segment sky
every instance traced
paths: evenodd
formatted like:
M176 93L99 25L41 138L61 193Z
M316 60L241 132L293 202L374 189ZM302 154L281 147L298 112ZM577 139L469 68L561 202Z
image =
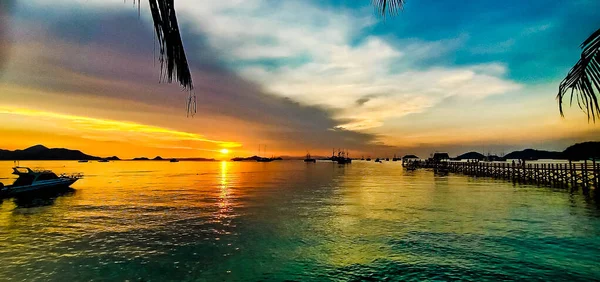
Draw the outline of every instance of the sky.
M179 0L175 2L197 98L197 115L186 117L187 93L175 84L159 83L160 70L148 4L143 0L139 9L129 0L7 0L0 5L0 63L0 149L20 149L37 144L81 150L91 155L128 158L146 156L227 158L257 154L260 145L266 146L266 155L328 155L333 148L346 148L354 156L385 156L415 154L425 157L434 151L444 151L454 155L469 151L498 154L526 148L562 150L573 143L600 139L600 124L588 123L587 116L574 105L561 118L555 98L559 83L579 57L579 44L600 26L600 0L467 1L409 0L399 16L378 17L368 0L243 0L215 1Z

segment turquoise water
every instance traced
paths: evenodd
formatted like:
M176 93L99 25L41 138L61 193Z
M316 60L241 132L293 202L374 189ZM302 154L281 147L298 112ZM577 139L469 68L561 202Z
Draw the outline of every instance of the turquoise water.
M404 172L399 163L355 162L345 167L326 162L314 164L291 161L264 163L200 162L121 162L104 163L50 162L22 162L21 165L49 168L57 172L83 172L87 177L73 185L74 190L38 198L5 199L0 205L0 281L161 281L174 280L197 281L266 281L465 280L472 281L495 280L599 280L600 274L600 210L592 193L519 185L499 180L477 179L458 175L436 176L430 171ZM9 183L11 162L0 162L0 182Z

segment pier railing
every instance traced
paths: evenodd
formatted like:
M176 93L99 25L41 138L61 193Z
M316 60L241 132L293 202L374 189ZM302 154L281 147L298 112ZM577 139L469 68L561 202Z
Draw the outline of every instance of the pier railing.
M422 163L418 167L432 168L438 172L449 172L481 177L489 177L510 180L515 182L554 186L557 187L573 187L598 188L600 181L600 162L594 161L573 162L565 163L533 163L519 164L496 162L471 162L449 161L448 162L428 163Z

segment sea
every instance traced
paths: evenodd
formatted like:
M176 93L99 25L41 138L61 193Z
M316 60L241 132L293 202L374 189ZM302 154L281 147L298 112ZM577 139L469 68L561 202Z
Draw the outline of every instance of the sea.
M0 281L454 281L600 281L600 206L595 191L515 184L508 181L452 174L440 175L430 170L405 171L399 162L374 163L359 160L344 166L321 160L314 164L300 161L256 162L124 161L78 163L74 161L23 161L19 165L52 170L57 173L83 173L84 177L67 190L36 196L2 199L0 203ZM10 173L14 162L0 162L0 181L7 185L15 179Z

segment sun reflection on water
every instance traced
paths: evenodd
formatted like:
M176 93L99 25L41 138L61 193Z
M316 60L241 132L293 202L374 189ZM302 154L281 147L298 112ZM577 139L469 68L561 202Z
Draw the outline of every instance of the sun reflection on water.
M219 204L219 213L223 216L221 217L225 217L230 206L229 200L228 189L228 180L227 175L228 171L228 165L226 161L222 161L220 167L220 183L219 187L220 191Z
M115 280L186 280L190 281L321 280L325 277L340 281L373 279L416 280L463 278L473 281L486 275L524 280L534 273L542 279L569 280L564 268L581 281L599 276L596 264L600 223L596 202L579 195L540 187L518 186L499 180L474 179L458 175L436 176L429 171L404 172L399 164L381 164L357 162L345 167L323 162L309 165L299 161L269 163L241 162L142 162L117 161L109 163L43 162L25 162L21 165L44 167L59 172L84 172L85 178L73 185L74 192L34 201L7 199L0 203L0 275L15 280L50 280L65 281L94 280L108 273L115 273ZM9 183L12 162L0 163L0 179ZM457 270L467 276L458 278Z

